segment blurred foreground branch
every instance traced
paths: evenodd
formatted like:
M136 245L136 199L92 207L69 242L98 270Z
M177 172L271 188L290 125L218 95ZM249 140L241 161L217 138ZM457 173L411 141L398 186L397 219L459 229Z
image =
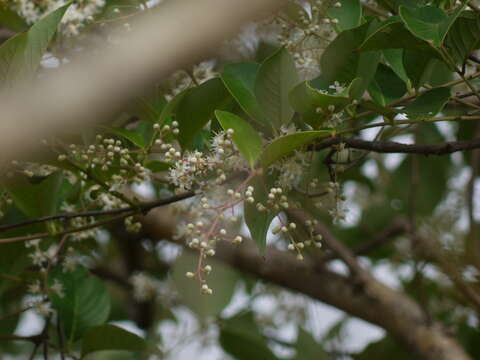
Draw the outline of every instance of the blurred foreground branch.
M0 124L0 162L24 156L40 145L40 139L66 130L70 131L100 122L120 109L129 100L142 90L152 85L175 70L200 59L217 47L224 40L232 36L244 22L260 18L282 4L283 0L261 0L249 1L223 0L184 0L168 2L158 6L132 22L132 32L118 36L118 42L101 50L87 51L63 68L35 82L21 84L16 89L5 89L0 94L0 106L2 113Z

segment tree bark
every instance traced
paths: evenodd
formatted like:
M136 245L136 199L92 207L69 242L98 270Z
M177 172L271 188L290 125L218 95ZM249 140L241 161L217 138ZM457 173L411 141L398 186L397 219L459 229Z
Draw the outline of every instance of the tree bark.
M333 272L324 267L320 268L310 259L299 261L292 255L269 247L265 259L260 255L254 246L248 245L238 247L227 244L220 244L216 257L237 269L267 281L302 293L385 329L409 350L413 357L424 360L466 360L470 358L453 338L448 335L440 324L430 322L418 304L407 296L384 285L372 277L368 278L364 284L360 285L351 279Z
M261 256L253 243L249 241L240 246L222 242L218 245L215 257L242 272L248 273L258 278L304 294L385 329L400 343L405 346L414 358L424 360L467 360L471 359L453 337L449 336L440 323L431 322L419 305L405 294L387 287L376 279L366 270L351 264L350 268L351 276L343 276L328 269L323 261L319 263L308 257L301 261L297 260L292 254L269 247L265 256ZM142 220L144 231L153 239L165 239L162 233L165 226L165 218L156 216L154 211ZM333 237L326 229L316 230L328 237ZM343 248L343 255L350 259L349 249ZM337 239L329 239L335 243ZM337 242L335 246L343 246ZM183 242L177 242L184 247ZM361 272L360 276L354 272Z

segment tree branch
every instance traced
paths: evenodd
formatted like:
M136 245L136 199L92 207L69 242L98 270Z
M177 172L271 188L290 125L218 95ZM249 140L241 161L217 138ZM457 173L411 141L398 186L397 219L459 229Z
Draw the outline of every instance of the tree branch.
M188 191L171 197L141 204L124 208L108 210L102 210L82 212L76 212L59 214L33 219L28 220L14 224L4 225L0 226L0 233L8 230L33 224L56 220L65 219L63 220L82 217L89 217L124 214L126 213L133 212L146 213L152 209L183 200L195 196L195 191Z
M460 151L467 151L480 148L480 138L466 141L447 142L438 144L406 144L390 141L370 141L353 138L348 138L336 137L323 141L318 144L309 147L310 150L319 151L340 143L344 143L351 148L370 151L380 153L401 153L425 155L445 155Z
M291 254L271 248L267 249L266 257L260 255L253 244L246 244L239 247L225 243L218 245L216 258L228 264L242 272L248 273L264 280L304 294L386 329L412 352L412 357L427 360L469 360L470 358L456 342L455 340L448 336L439 323L431 323L418 304L404 294L393 290L371 277L367 280L366 285L360 288L350 279L318 265L309 258L299 261Z
M350 278L340 275L320 265L314 260L308 257L299 262L292 254L268 247L265 257L261 255L252 242L245 242L241 247L223 242L218 244L216 258L228 264L241 272L248 273L258 278L304 294L386 329L412 352L412 355L425 360L469 360L469 357L454 339L449 336L439 323L432 323L421 307L405 294L391 289L370 276L362 276L363 282L361 286ZM146 235L153 239L164 239L163 233L156 235L159 230L155 225L158 220L153 212L141 221L151 226L145 226ZM344 259L355 261L353 254L340 250L343 245L335 238L321 229L317 228L326 238L333 250L341 253ZM187 245L183 242L175 242L183 247ZM362 267L357 271L366 272ZM356 270L357 265L350 264Z

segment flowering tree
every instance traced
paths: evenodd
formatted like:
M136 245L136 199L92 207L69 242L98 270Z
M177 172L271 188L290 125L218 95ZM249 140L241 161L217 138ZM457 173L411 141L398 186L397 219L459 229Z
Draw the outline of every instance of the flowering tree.
M189 359L197 345L205 358L260 359L428 359L461 360L479 357L478 334L480 248L478 244L478 198L480 94L479 83L480 10L475 1L395 1L287 1L279 11L245 27L232 39L228 39L208 60L178 70L128 102L116 106L123 109L94 129L44 138L41 154L3 164L0 231L0 351L5 358L54 359ZM5 92L22 82L49 78L70 65L86 47L99 48L117 43L136 26L134 20L163 9L164 3L135 0L97 0L55 1L7 0L0 3L0 24L4 41L0 47L0 76ZM362 349L351 350L344 329L353 316L385 329L383 336ZM344 317L327 331L316 331L323 315L311 316L319 300L344 312ZM387 276L397 279L392 289L378 280ZM291 340L281 338L287 327L295 329ZM258 305L268 300L269 310ZM35 324L25 322L35 314Z

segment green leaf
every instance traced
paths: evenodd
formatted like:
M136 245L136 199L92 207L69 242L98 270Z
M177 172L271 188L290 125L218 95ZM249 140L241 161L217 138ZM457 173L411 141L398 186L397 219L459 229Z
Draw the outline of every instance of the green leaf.
M171 119L178 107L181 103L185 95L187 94L188 90L184 90L173 97L163 108L157 120L157 124L163 125L167 123L169 119Z
M391 336L387 336L379 340L368 344L366 348L360 353L352 355L354 360L366 360L383 359L385 358L385 354L389 354L389 360L407 360L411 359L411 354L407 353Z
M266 168L279 159L287 155L296 149L321 137L328 137L332 132L329 130L320 130L316 131L307 131L290 134L276 139L269 144L265 149L262 155L261 162L261 166L266 169Z
M294 360L328 360L329 356L328 355L323 348L313 337L313 336L302 328L299 328L299 331L295 347L297 354Z
M381 56L380 51L369 51L361 54L357 50L369 33L375 30L378 25L377 21L373 20L354 29L347 30L340 33L328 46L322 55L321 62L322 75L318 78L311 82L313 87L324 89L328 89L328 86L337 81L343 84L348 84L357 78L361 79L357 80L356 89L356 97L361 96L367 88L375 73Z
M410 32L417 37L430 42L436 47L438 47L442 44L449 29L463 10L468 4L468 2L464 2L462 6L460 6L449 16L442 10L435 6L427 6L412 8L401 6L399 8L400 17Z
M20 34L6 41L0 48L0 81L11 85L19 78L29 78L34 74L40 64L40 62L51 41L64 14L70 5L70 3L57 9L34 24L28 32Z
M140 96L136 99L134 107L131 112L133 116L137 117L141 120L146 122L153 123L159 122L159 118L167 104L163 93L157 88L143 96Z
M265 340L260 332L251 312L243 314L227 319L222 321L219 341L221 345L226 352L238 360L250 360L254 359L269 360L279 360L268 347Z
M67 4L57 9L41 19L34 24L27 33L28 35L28 43L24 53L25 63L25 69L27 76L32 76L35 72L40 64L42 58L55 34L63 16L71 4L72 3L67 3Z
M261 212L256 208L256 204L251 203L244 201L244 216L245 222L250 232L252 238L255 242L262 256L265 253L267 236L269 227L275 215L272 211L265 211ZM254 196L256 203L260 203L266 206L268 199L268 193L273 184L273 177L265 175L258 175L251 180L249 184L254 187Z
M244 111L255 121L262 125L268 125L268 123L261 111L255 95L255 84L260 65L256 63L246 62L245 63L231 64L225 65L221 78L226 87Z
M256 97L262 111L270 121L271 127L278 130L281 126L289 123L293 117L294 111L288 100L289 93L299 81L298 75L293 58L286 49L281 48L261 64L257 77L255 85L255 91Z
M411 50L405 50L403 56L403 62L405 70L411 82L412 86L418 89L425 84L428 84L432 86L436 86L446 82L452 75L452 71L441 61L436 58L427 56L425 53Z
M145 146L145 141L143 137L138 133L132 130L130 130L122 128L109 128L109 132L118 136L126 139L132 143L140 148L144 148Z
M152 171L154 173L163 172L169 170L173 165L169 163L156 160L150 160L146 162L145 167Z
M375 50L396 49L406 49L424 52L428 56L433 57L442 58L439 52L427 42L414 36L405 26L398 17L391 17L380 24L376 30L370 33L358 47L357 51L362 52L366 52Z
M240 153L245 157L251 168L254 168L256 161L262 153L262 139L256 130L244 120L236 115L228 112L218 110L214 113L224 130L233 129L234 131L232 138Z
M0 1L0 25L13 31L18 32L22 32L28 29L28 25L23 18L14 11L10 9L9 4L3 1Z
M397 114L401 113L401 111L396 109L384 106L376 102L366 100L362 100L360 103L361 106L371 111L377 115L374 116L381 115L388 119L392 120Z
M380 64L375 75L374 79L370 85L368 90L373 99L380 105L385 106L394 101L399 99L407 92L407 88L404 81L398 77L395 73L390 67Z
M392 69L400 79L407 83L409 79L405 70L403 62L403 49L387 49L383 51L383 53L385 59Z
M468 12L464 12L462 16L458 17L449 31L445 39L445 45L449 52L458 63L463 64L465 63L468 57L473 51L479 47L480 43L480 17L476 13Z
M64 272L60 269L51 277L51 281L58 280L63 287L65 296L61 297L55 294L50 295L53 306L57 312L64 326L65 334L70 343L82 336L86 330L94 326L102 324L108 319L110 308L110 296L103 282L94 276L90 274L86 268L77 266L76 270L69 272Z
M440 112L448 101L450 97L450 88L441 87L427 91L418 97L412 102L407 105L403 111L407 114L410 119L425 118L431 118Z
M314 128L321 126L325 119L321 114L317 113L317 108L320 108L327 113L329 105L335 106L338 111L349 103L350 103L350 99L346 96L332 95L321 91L312 87L308 81L305 81L296 86L291 92L289 96L290 103L295 110L302 115L303 120Z
M31 182L25 177L16 177L5 182L4 187L12 199L16 207L26 215L31 218L35 218L55 214L58 208L60 201L60 190L63 179L63 171L58 171L46 177L36 184Z
M342 6L338 8L332 7L328 10L329 17L338 19L339 21L337 25L336 25L340 32L341 31L348 30L357 27L361 25L362 15L362 7L359 0L341 0L340 2Z
M16 79L19 78L23 65L22 55L27 47L27 33L21 33L12 37L3 43L0 47L0 82L11 87L14 85Z
M101 325L91 328L84 334L82 341L82 358L91 353L104 350L125 350L135 352L142 352L146 350L147 346L147 342L142 338L135 334L116 326L108 324Z
M182 303L194 312L203 320L212 317L218 316L229 303L233 295L239 277L236 272L226 265L213 258L208 258L204 261L204 265L210 264L214 270L208 275L203 274L209 286L215 293L211 296L201 294L200 286L197 280L185 277L186 272L194 272L198 264L199 256L197 252L184 251L182 255L176 259L173 268L172 279L176 289L180 295Z
M429 0L378 0L377 3L389 11L393 13L398 13L398 8L402 5L410 7L414 7L421 6L425 5Z
M231 98L222 81L218 78L214 78L196 87L189 89L183 97L177 109L176 118L179 123L179 132L178 139L183 149L190 147L195 137L203 128L213 116L215 110L221 108L231 100Z

